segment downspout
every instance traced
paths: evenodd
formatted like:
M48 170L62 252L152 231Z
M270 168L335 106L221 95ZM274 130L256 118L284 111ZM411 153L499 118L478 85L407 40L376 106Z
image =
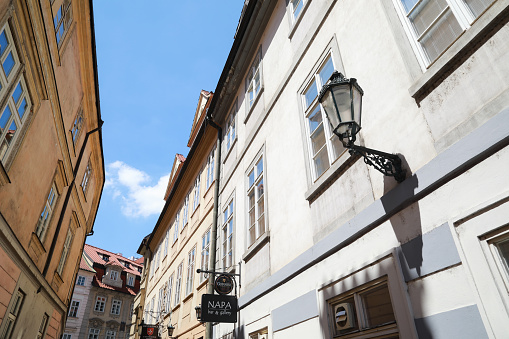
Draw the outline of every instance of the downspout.
M218 211L219 207L220 170L221 154L221 150L222 128L213 121L211 116L207 113L206 120L208 124L217 130L217 137L215 157L215 172L214 177L215 181L214 194L214 204L212 217L213 221L211 229L211 237L209 265L209 270L215 271L216 256L217 236ZM208 294L214 294L214 275L209 273L207 291ZM211 321L206 323L205 339L212 339L212 325Z
M46 276L51 262L53 254L60 231L60 230L71 194L73 185L75 185L75 181L78 169L80 168L81 161L88 141L88 139L91 134L101 130L103 122L101 119L98 127L88 132L87 133L76 164L73 175L73 179L68 188L66 196L62 207L62 211L59 218L54 235L48 254L45 266L43 272L43 276Z

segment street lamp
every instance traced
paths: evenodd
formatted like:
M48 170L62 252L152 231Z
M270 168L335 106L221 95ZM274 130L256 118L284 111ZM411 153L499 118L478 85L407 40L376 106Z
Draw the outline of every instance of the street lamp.
M355 78L347 79L340 73L336 71L331 76L320 92L318 99L325 111L334 133L339 137L345 148L349 150L350 154L357 154L363 156L365 163L374 167L385 175L394 177L396 181L401 182L405 179L405 172L401 167L401 159L396 155L383 152L355 145L356 137L361 128L362 97L364 93Z
M173 336L173 331L174 333L175 328L172 324L171 326L171 323L168 323L167 329L168 337L172 338L171 337Z
M197 320L201 322L201 305L199 305L195 307L196 314Z

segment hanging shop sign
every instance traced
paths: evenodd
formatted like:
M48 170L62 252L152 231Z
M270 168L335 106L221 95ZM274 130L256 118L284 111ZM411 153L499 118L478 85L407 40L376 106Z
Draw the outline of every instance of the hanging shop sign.
M158 337L158 327L155 325L143 325L142 328L142 332L140 338L143 339L157 339Z
M201 317L201 321L204 322L237 323L237 298L234 296L221 295L209 294L203 294L202 297L201 308L202 306Z
M214 286L215 290L218 294L224 295L228 294L233 290L234 286L234 282L232 277L228 275L222 274L218 276L217 276L215 280Z

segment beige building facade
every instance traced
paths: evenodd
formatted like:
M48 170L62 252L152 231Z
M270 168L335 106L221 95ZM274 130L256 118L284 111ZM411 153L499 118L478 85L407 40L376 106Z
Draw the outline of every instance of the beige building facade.
M94 32L92 1L55 0L51 1L0 1L0 112L0 338L61 338L86 236L92 231L104 183L104 168Z

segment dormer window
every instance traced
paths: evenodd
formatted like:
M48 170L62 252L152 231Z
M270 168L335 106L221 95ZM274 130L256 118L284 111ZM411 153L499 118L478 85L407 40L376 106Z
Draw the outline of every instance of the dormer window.
M107 255L102 254L104 255L102 256L104 261L109 262L109 256Z
M112 271L114 270L110 271L110 279L112 280L116 280L114 281L118 280L118 272L116 271Z

